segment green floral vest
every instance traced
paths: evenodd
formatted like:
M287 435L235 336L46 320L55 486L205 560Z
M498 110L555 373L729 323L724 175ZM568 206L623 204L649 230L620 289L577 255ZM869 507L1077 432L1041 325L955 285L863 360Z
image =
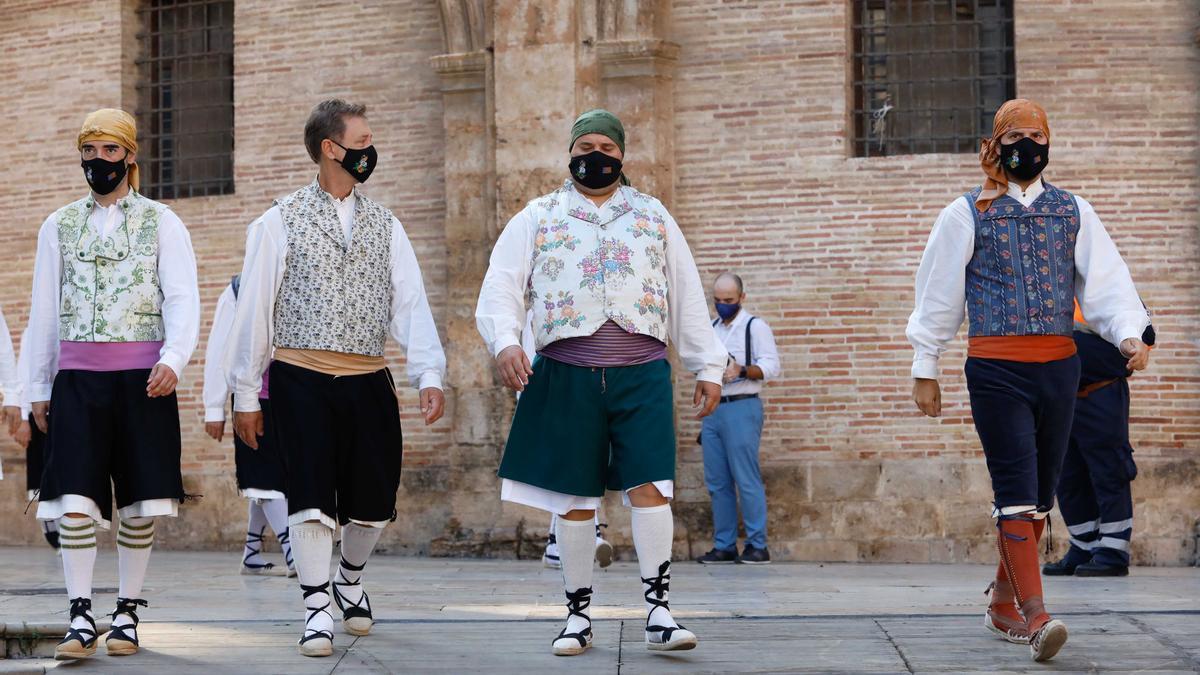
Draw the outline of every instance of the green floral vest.
M59 336L62 341L104 342L163 341L165 334L162 312L163 297L158 278L158 231L160 219L167 207L132 191L118 202L124 214L123 222L104 238L87 224L95 200L90 196L63 207L55 214L62 263L61 280Z

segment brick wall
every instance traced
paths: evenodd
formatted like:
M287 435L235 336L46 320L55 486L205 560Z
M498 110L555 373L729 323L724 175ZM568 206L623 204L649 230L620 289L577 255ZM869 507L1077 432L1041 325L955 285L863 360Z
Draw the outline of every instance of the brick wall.
M981 180L976 157L963 153L864 159L849 157L847 124L847 2L725 2L678 0L674 5L675 38L683 47L676 86L677 212L707 279L729 267L746 277L750 308L771 322L781 347L785 376L768 388L763 455L776 546L800 558L940 560L991 557L986 513L990 492L964 392L962 341L942 359L946 415L936 422L920 416L909 399L911 350L904 337L915 270L933 220L941 208ZM1196 214L1197 81L1196 7L1188 2L1017 2L1017 94L1040 101L1050 113L1054 153L1046 178L1091 200L1125 257L1162 337L1151 369L1133 380L1133 437L1142 474L1136 482L1135 558L1148 562L1181 562L1190 556L1200 499L1196 484L1199 407ZM681 445L685 500L705 511L700 448Z
M750 309L772 323L783 356L785 376L768 387L762 459L771 507L772 549L795 559L949 561L990 559L989 487L969 415L961 372L961 341L944 359L945 418L920 418L909 400L911 351L903 336L916 264L936 212L978 181L978 163L971 153L853 159L847 145L847 2L675 0L671 40L682 45L675 76L675 216L685 230L706 280L728 267L746 277ZM1197 285L1197 9L1187 0L1021 1L1017 3L1018 94L1041 101L1050 113L1055 152L1048 179L1091 200L1125 255L1162 336L1150 370L1134 379L1133 437L1142 474L1136 482L1136 561L1180 564L1194 555L1194 526L1200 511L1200 432ZM415 244L438 322L446 313L442 101L428 58L444 50L436 3L416 0L348 6L343 3L247 0L236 3L236 195L175 202L191 231L200 265L205 335L217 295L240 264L245 226L273 199L308 181L314 171L301 145L302 122L313 102L333 94L368 104L382 160L367 191L397 212ZM13 123L0 173L0 300L15 337L25 325L36 228L53 209L84 192L72 145L82 117L92 108L131 102L130 63L98 39L100 22L132 7L132 0L10 2L0 4L0 24L7 27L0 63ZM547 523L538 512L498 503L494 447L461 454L445 421L427 431L415 416L415 394L405 391L405 470L398 521L383 541L396 551L530 556ZM202 342L181 387L186 487L206 497L165 530L163 546L235 546L242 530L243 507L232 482L232 448L203 437L199 396ZM677 546L681 554L706 551L711 530L695 424L681 398ZM8 479L0 483L0 517L17 524L23 507L23 454L7 439L0 447ZM628 554L628 515L609 499L613 536ZM0 543L33 542L38 530L30 523L0 530ZM544 157L547 174L558 175L562 157ZM638 129L629 129L630 153L637 153Z

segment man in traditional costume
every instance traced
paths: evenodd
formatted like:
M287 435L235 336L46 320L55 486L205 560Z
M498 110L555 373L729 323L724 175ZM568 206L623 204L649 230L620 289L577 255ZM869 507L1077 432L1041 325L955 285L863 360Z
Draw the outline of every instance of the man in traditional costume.
M494 247L476 311L477 324L505 385L521 394L500 468L502 499L557 513L556 536L568 607L567 623L551 647L556 655L582 654L592 643L590 608L595 539L594 516L606 488L621 490L626 504L632 506L632 534L640 568L647 611L644 640L651 650L692 649L697 636L677 624L668 607L673 528L671 509L675 460L672 383L666 353L668 337L675 345L684 367L698 376L692 403L704 418L718 403L725 356L709 324L704 290L685 239L663 203L628 186L622 172L626 136L619 120L606 110L592 110L578 117L569 142L569 179L556 191L534 200L508 223ZM532 365L521 347L521 331L532 306L537 356Z
M56 211L43 223L38 237L28 338L30 395L34 423L47 437L47 457L40 488L38 519L58 521L70 611L70 630L56 649L57 659L75 659L93 654L98 637L91 608L92 574L96 556L95 526L109 529L114 488L119 518L117 541L120 587L106 648L108 655L134 654L139 647L137 607L148 604L140 596L153 543L156 517L175 516L184 495L180 469L181 437L175 386L197 343L200 315L196 265L188 231L169 207L139 194L136 129L133 117L121 110L100 109L87 117L77 139L90 194Z
M1018 99L1006 102L995 115L992 137L984 141L980 156L985 182L945 208L935 222L917 274L915 306L906 333L914 348L914 400L924 414L937 417L942 412L937 360L967 317L971 329L965 371L973 416L992 482L1000 557L985 625L1011 642L1028 643L1035 661L1053 658L1068 638L1065 623L1050 616L1044 605L1037 550L1068 445L1080 373L1073 332L1073 298L1077 298L1097 333L1120 350L1132 371L1146 367L1150 351L1140 338L1149 322L1125 263L1089 202L1044 182L1041 175L1049 159L1050 130L1044 109L1032 101Z
M250 448L234 434L236 477L239 492L248 500L248 522L240 573L245 575L292 576L296 575L288 531L288 513L284 463L279 450L272 444L269 432L271 427L268 376L264 373L258 399L264 418L264 430L268 433L260 438L258 450ZM203 393L205 432L217 442L223 441L225 431L226 407L231 396L223 368L223 360L234 318L241 277L235 275L218 299L205 352ZM282 547L285 564L282 568L262 558L262 548L268 524Z
M407 380L420 390L420 404L426 425L437 421L444 411L442 381L446 361L429 307L417 258L399 220L387 209L359 191L358 184L368 179L378 161L364 107L332 98L315 106L304 128L305 146L319 173L312 183L281 199L250 226L236 312L226 354L226 372L234 398L235 432L250 448L258 449L265 432L285 455L290 540L306 609L306 619L298 650L307 657L332 655L333 619L329 611L330 565L335 527L342 525L341 560L333 586L333 599L341 610L343 630L358 637L370 633L374 617L362 582L363 570L385 525L395 518L395 499L400 479L402 443L398 399L383 353L388 334L407 350ZM266 431L259 396L269 363L272 426Z

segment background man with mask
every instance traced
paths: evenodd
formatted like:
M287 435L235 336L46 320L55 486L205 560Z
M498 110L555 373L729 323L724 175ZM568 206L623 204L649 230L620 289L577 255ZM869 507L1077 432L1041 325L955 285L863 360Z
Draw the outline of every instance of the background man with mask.
M71 621L69 632L55 650L58 660L90 656L96 649L96 629L91 608L92 574L96 558L96 524L109 529L114 486L119 518L117 541L120 587L106 650L111 655L133 654L139 648L137 607L147 605L140 597L154 537L154 517L175 515L184 495L180 469L181 439L175 386L197 343L200 305L195 260L188 231L169 207L139 195L135 120L125 111L104 108L87 116L78 138L84 176L92 189L89 195L51 214L39 231L27 344L20 346L28 355L29 398L36 426L48 436L37 517L58 522Z
M624 184L625 132L618 118L605 110L592 110L581 115L572 126L568 180L556 191L532 201L506 225L493 250L476 311L477 326L494 357L504 385L521 393L501 465L502 499L557 513L556 534L568 607L567 625L551 645L555 655L581 654L592 644L590 605L595 542L594 515L606 487L621 490L632 511L632 534L646 598L645 641L650 650L692 649L698 642L694 634L675 623L668 606L673 520L669 500L673 494L675 447L671 378L666 356L668 335L686 368L698 375L692 403L704 418L717 406L725 358L710 326L699 275L683 235L661 202ZM531 364L520 344L527 307L532 305L537 359Z
M445 403L441 387L446 361L428 304L418 261L401 224L390 211L360 193L357 186L371 175L377 159L365 107L334 99L317 104L304 127L305 147L319 169L315 181L280 200L250 226L238 301L224 368L234 397L235 433L254 450L265 430L258 396L269 364L273 440L285 455L290 540L306 609L306 620L298 651L307 657L332 655L333 621L329 608L329 567L335 527L342 524L341 563L332 589L347 634L368 635L374 621L361 576L384 526L393 518L401 467L401 426L395 389L383 355L388 334L407 349L408 382L420 389L420 405L427 426L441 417Z
M713 298L718 317L713 323L716 334L729 355L720 404L714 414L703 420L701 435L704 457L705 483L711 497L714 529L714 548L696 561L705 564L736 563L765 564L770 562L767 540L767 501L759 466L759 447L763 423L763 408L759 395L763 382L781 375L777 348L769 324L743 309L745 296L742 278L730 272L724 272L714 281ZM737 538L739 503L746 530L745 546L739 557L737 550Z
M1133 529L1133 506L1131 483L1137 474L1129 432L1130 398L1128 379L1132 374L1122 353L1093 330L1076 306L1074 337L1082 366L1069 447L1065 456L1057 492L1059 508L1069 532L1070 548L1061 560L1043 566L1043 574L1053 576L1124 576L1128 574L1129 545ZM1154 327L1148 326L1141 339L1152 347L1156 338Z
M995 115L993 136L983 142L980 158L986 182L948 205L936 220L916 276L916 306L906 333L915 350L913 399L924 414L936 417L941 413L938 360L966 317L971 328L965 372L972 411L992 481L1000 560L984 625L1011 642L1028 643L1035 661L1053 657L1067 640L1066 626L1046 613L1036 547L1051 509L1071 426L1080 373L1073 333L1073 298L1077 298L1096 332L1122 352L1131 371L1146 367L1150 350L1140 339L1149 321L1124 261L1089 203L1040 179L1049 157L1050 130L1044 109L1029 100L1017 99L1003 104Z

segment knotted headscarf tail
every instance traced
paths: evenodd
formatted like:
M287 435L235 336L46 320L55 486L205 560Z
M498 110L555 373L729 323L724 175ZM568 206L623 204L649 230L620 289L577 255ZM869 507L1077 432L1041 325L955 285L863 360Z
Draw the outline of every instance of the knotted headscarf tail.
M1040 128L1049 143L1050 133L1046 113L1040 105L1028 99L1013 99L1004 103L996 112L991 137L982 139L980 154L981 167L986 177L981 191L975 202L976 208L981 212L985 212L994 200L1007 193L1008 179L999 161L1000 142L1004 134L1013 129L1022 128Z
M87 116L79 133L77 144L78 149L82 150L84 143L92 141L108 141L117 143L133 154L138 151L136 122L133 116L123 110L108 108L96 110ZM129 164L128 173L130 187L136 192L139 188L139 171L136 162Z
M624 156L625 150L625 133L623 125L617 116L607 110L597 108L583 113L574 121L569 149L573 148L574 144L580 137L592 133L599 133L611 139L619 148ZM619 179L623 185L630 185L629 181L623 172Z

